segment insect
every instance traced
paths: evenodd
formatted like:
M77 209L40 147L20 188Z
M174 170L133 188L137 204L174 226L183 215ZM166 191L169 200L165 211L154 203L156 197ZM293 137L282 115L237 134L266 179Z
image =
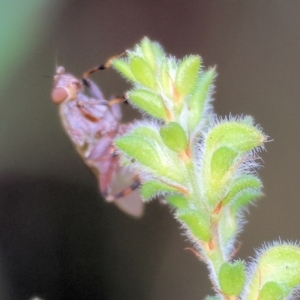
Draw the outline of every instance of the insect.
M106 69L111 63L112 58L106 64L92 69L84 74L81 81L71 74L67 73L62 65L56 69L56 73L54 77L54 84L51 95L52 101L59 106L59 111L63 127L73 143L76 149L86 164L93 172L96 176L98 180L101 193L108 202L114 202L117 206L130 215L137 217L141 216L143 212L143 204L137 192L133 192L139 185L139 180L137 176L123 174L127 171L119 165L119 158L113 145L114 139L120 134L124 133L128 128L128 124L121 123L121 112L120 103L124 102L124 98L119 97L109 100L105 100L102 93L95 83L87 77L98 70ZM115 187L119 187L121 182L124 179L132 178L131 183L127 183L127 187L116 193L113 192ZM89 95L84 91L85 86L89 90Z

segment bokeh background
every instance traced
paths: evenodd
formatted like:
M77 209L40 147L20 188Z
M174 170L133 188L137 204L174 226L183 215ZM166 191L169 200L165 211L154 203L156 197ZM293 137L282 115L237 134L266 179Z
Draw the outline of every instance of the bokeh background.
M180 57L189 54L201 54L206 67L216 65L219 74L216 81L215 107L220 116L243 114L251 114L274 141L266 145L268 152L263 154L264 167L260 171L264 186L265 195L250 211L244 232L240 235L241 247L238 256L246 260L255 253L254 249L271 240L300 240L300 194L300 164L299 160L300 146L300 17L300 2L296 0L218 1L88 0L35 0L19 1L1 0L0 5L0 244L0 300L26 300L38 295L46 300L59 299L135 299L144 300L183 299L187 300L200 299L212 292L205 267L192 252L185 250L189 245L166 206L153 202L147 205L144 217L138 221L125 215L114 206L104 203L99 194L96 180L77 155L61 127L56 107L51 103L50 94L55 64L63 65L71 72L79 76L87 69L132 46L145 35L160 42L168 52ZM121 94L129 87L112 69L93 76L95 80L108 98L112 93ZM130 120L134 115L133 109L124 105L124 120Z

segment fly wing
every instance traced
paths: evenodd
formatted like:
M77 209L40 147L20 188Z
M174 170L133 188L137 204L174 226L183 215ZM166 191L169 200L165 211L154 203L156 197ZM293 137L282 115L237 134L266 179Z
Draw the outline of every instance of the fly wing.
M114 202L119 209L132 216L138 218L142 217L144 210L144 204L139 193L139 189L136 189L122 197L115 200ZM126 170L126 171L117 173L111 185L111 189L113 193L117 193L121 190L125 190L132 186L133 182L134 174Z
M103 94L97 85L90 79L86 79L87 82L88 80L89 90L89 91L93 98L97 99L98 100L105 100Z
M138 218L143 215L144 208L144 204L141 198L137 189L137 185L134 190L132 185L136 185L136 181L134 174L128 170L120 167L119 162L119 158L111 153L111 149L107 148L104 155L96 161L89 165L95 169L98 178L99 184L99 188L103 196L109 202L113 202L124 212L134 217Z

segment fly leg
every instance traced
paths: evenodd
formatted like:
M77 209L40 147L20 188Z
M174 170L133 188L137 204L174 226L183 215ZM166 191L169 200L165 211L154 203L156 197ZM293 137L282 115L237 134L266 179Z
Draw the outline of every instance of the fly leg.
M88 101L77 101L77 106L82 106L85 104L93 105L97 105L112 106L117 104L126 103L126 104L128 103L128 99L127 99L124 94L123 96L116 96L113 98L109 100L101 100L91 99Z
M139 187L141 183L139 178L137 175L133 177L133 183L128 187L117 193L112 195L112 194L107 193L107 191L102 191L102 193L105 198L108 202L112 202L129 195L130 194Z
M87 104L91 106L98 105L107 105L106 100L103 100L103 103L99 101L95 100L86 101L82 101L78 100L76 103L76 105L84 117L90 121L94 123L96 123L100 121L101 119L90 111L87 107Z
M109 188L116 179L115 174L117 173L119 166L119 156L116 149L114 145L110 145L104 152L101 156L96 159L101 165L99 166L101 171L101 175L99 179L100 181L99 187L102 194L105 199L109 202L113 202L128 195L135 190L140 186L140 179L138 175L134 175L132 178L132 184L120 191L114 194L109 192Z
M125 54L123 53L118 55L110 57L104 64L101 64L85 72L82 77L82 81L84 85L85 86L89 89L91 93L95 98L100 100L104 100L103 94L102 93L96 85L90 80L89 81L89 76L96 72L110 68L112 64L113 60ZM117 96L106 103L110 106L117 104L124 103L128 104L127 98L124 96Z
M83 76L82 80L84 85L88 87L90 86L90 82L88 79L88 78L90 75L99 71L104 70L111 67L113 60L125 54L123 53L121 53L121 54L110 57L104 64L101 64L87 71L83 74Z

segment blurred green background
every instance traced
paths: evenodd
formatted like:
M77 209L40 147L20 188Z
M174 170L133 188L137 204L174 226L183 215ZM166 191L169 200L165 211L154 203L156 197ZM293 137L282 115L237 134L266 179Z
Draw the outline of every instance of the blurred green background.
M244 259L254 255L254 248L280 237L285 240L300 240L299 226L300 122L300 57L300 2L296 0L250 1L202 1L96 0L40 0L14 1L2 0L0 4L0 192L0 300L28 299L35 295L49 299L173 299L184 300L200 299L212 291L205 266L186 248L191 246L182 234L167 207L154 202L147 205L144 219L134 220L121 213L115 206L104 203L99 195L96 180L77 155L61 127L56 107L50 102L52 79L46 76L54 74L56 64L65 66L67 70L78 76L87 69L132 46L145 35L160 42L168 52L180 57L189 54L201 54L206 67L216 65L219 75L216 81L215 108L220 115L251 114L274 141L266 145L268 153L263 153L264 167L260 172L264 185L265 197L259 201L257 207L251 207L247 225L240 238L242 245L238 255ZM107 97L113 94L121 94L129 87L112 69L93 76ZM130 106L124 106L124 120L130 120L134 114Z

